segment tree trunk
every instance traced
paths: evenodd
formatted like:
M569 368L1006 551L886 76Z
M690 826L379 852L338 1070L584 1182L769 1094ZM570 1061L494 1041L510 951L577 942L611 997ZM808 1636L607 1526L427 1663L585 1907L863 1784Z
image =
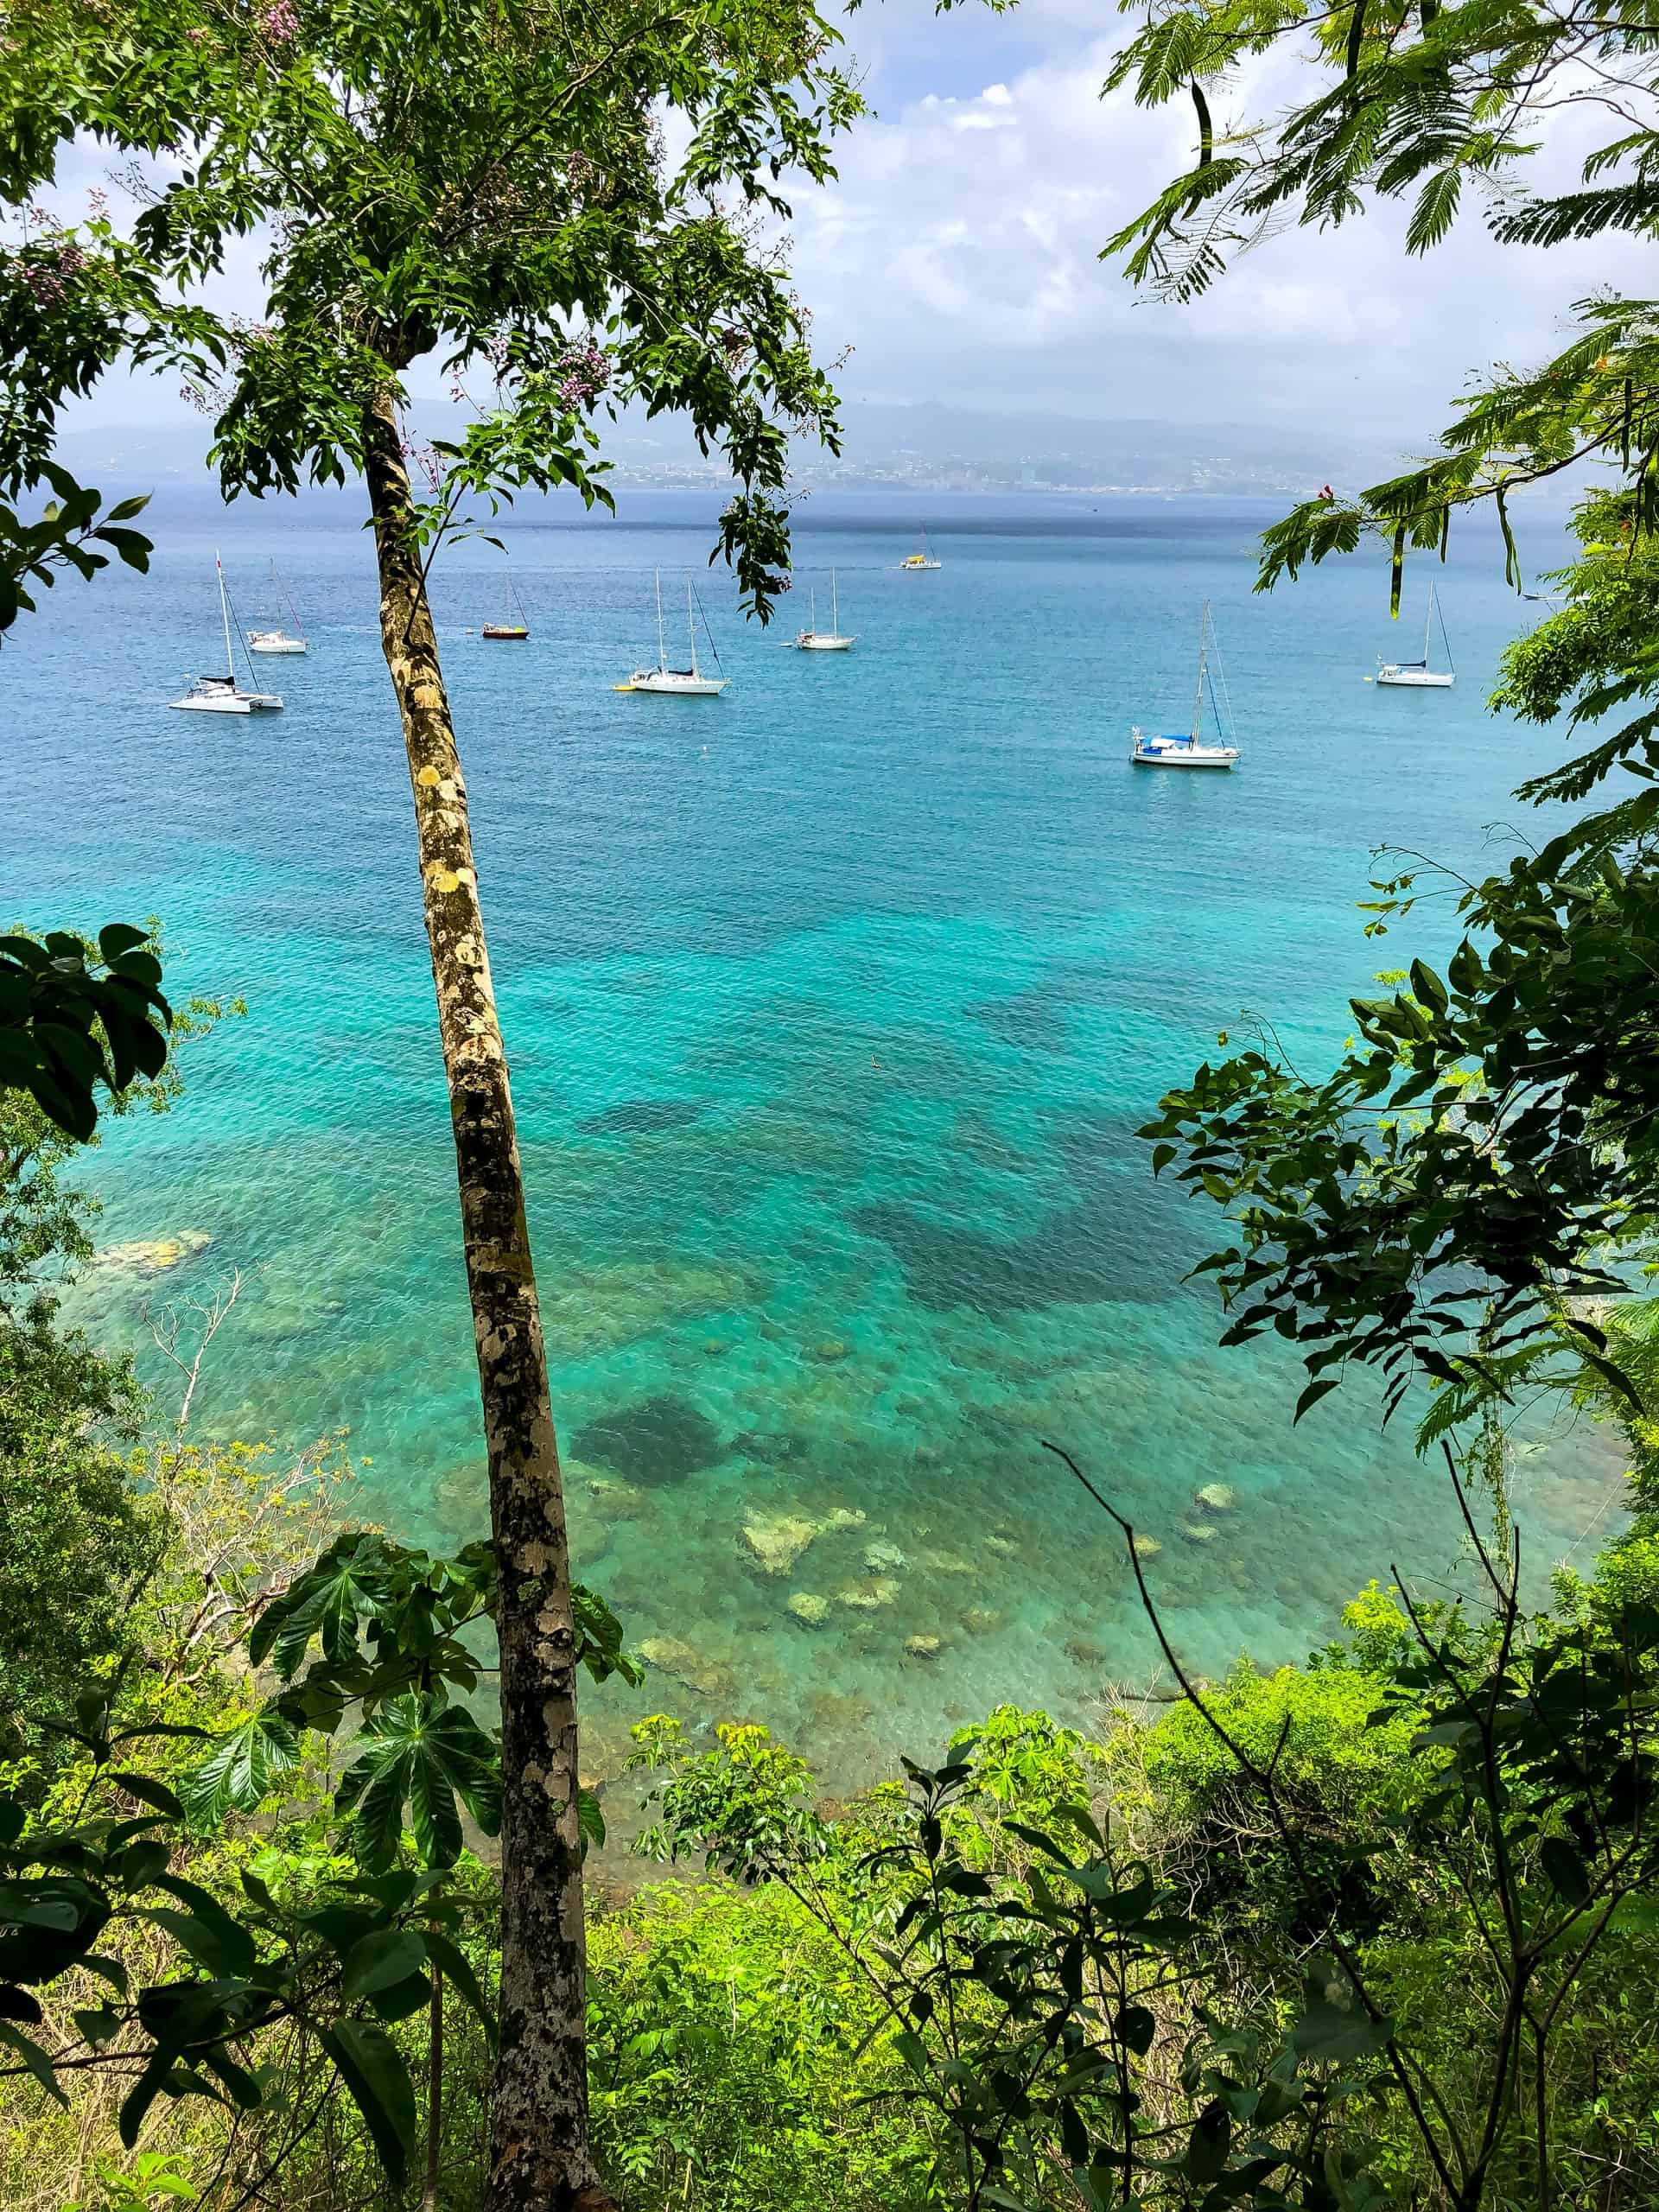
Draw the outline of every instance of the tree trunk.
M380 572L382 644L402 716L416 811L419 861L456 1152L462 1230L483 1408L493 1538L500 1579L499 1609L503 1781L500 2045L494 2086L487 2207L498 2212L611 2212L588 2152L585 2056L585 1952L578 1822L575 1649L563 1502L506 1066L486 955L463 781L417 548L410 531L410 493L392 388L380 387L364 413L365 461Z
M428 2063L427 2146L424 2183L420 2212L439 2212L441 2170L443 2067L443 1984L441 1969L434 1962L430 1968L431 1988Z

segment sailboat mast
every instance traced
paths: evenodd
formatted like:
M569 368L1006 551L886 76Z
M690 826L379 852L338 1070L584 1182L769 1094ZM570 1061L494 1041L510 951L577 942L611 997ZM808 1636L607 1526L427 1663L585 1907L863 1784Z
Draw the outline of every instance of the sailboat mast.
M279 587L293 622L296 637L302 639L304 635L302 624L286 581L276 569L273 558L271 565L272 579Z
M809 633L816 635L816 588L815 583L810 587Z
M1429 587L1426 611L1423 665L1426 674L1428 671L1431 627L1434 609L1434 586L1431 583Z
M686 581L688 627L692 674L695 678L699 673L696 652L695 617L693 610L693 595L691 581L689 575Z
M832 633L839 635L838 602L836 572L832 567L831 575L832 601Z
M665 638L661 590L660 569L656 571L656 593L659 650L658 664L660 669L666 669Z
M221 613L227 660L227 671L231 683L234 684L236 673L232 643L227 595L219 553L216 549L215 560L221 600Z
M1204 602L1201 614L1199 649L1193 719L1191 742L1194 747L1198 744L1202 727L1202 709L1206 668L1206 650L1210 604L1207 601Z

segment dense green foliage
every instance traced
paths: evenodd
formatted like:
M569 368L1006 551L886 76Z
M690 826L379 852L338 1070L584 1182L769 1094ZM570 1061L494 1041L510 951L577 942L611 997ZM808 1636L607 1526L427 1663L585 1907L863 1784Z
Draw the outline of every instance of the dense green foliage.
M1459 895L1465 934L1444 973L1414 961L1391 995L1355 1007L1362 1042L1313 1082L1262 1046L1200 1071L1151 1125L1155 1162L1232 1211L1236 1239L1211 1259L1237 1341L1269 1328L1304 1348L1311 1407L1355 1360L1438 1390L1424 1433L1492 1482L1498 1541L1465 1506L1472 1592L1455 1605L1370 1589L1308 1665L1194 1683L1147 1608L1182 1699L1160 1718L1111 1712L1095 1740L1009 1707L847 1808L827 1808L808 1763L750 1725L696 1738L663 1714L637 1726L645 1859L702 1867L598 1916L587 2024L594 2141L611 2192L631 2212L754 2212L802 2204L1040 2212L1367 2212L1387 2204L1452 2212L1633 2212L1659 2198L1659 2060L1648 1995L1659 1959L1659 1560L1655 1307L1623 1302L1659 1200L1654 1020L1659 337L1649 303L1597 300L1556 362L1487 380L1427 465L1358 495L1310 503L1268 536L1264 584L1382 532L1400 570L1473 500L1493 501L1518 582L1510 492L1592 454L1613 474L1583 505L1561 608L1508 656L1501 700L1535 719L1634 716L1523 797L1615 800ZM60 1327L52 1268L88 1255L83 1212L57 1175L98 1098L167 1097L158 969L133 931L75 942L0 945L0 2119L17 2203L353 2205L403 2193L459 2208L486 2201L503 1771L483 1681L502 1577L489 1546L440 1560L343 1520L323 1465L196 1443L146 1414L128 1369ZM0 315L18 335L0 399L0 494L53 482L63 504L33 537L0 512L10 592L141 545L48 468L58 409L121 358L181 367L213 413L226 490L275 491L357 467L373 402L426 353L492 385L471 430L425 458L431 496L408 518L427 552L481 502L560 482L604 498L595 415L623 397L685 410L738 480L722 543L762 613L780 586L786 426L833 432L833 404L779 268L746 222L786 168L827 175L826 137L857 105L811 10L708 0L671 19L450 0L429 7L141 0L118 12L40 0L10 13L0 101L0 189L20 199L77 130L145 156L197 148L130 226L34 220L0 258ZM1619 118L1580 191L1503 207L1499 236L1532 242L1656 224L1652 26L1640 15L1158 0L1112 82L1193 102L1198 159L1117 241L1136 275L1190 296L1276 214L1326 224L1408 191L1413 251L1442 238L1465 190L1526 161L1539 102L1599 100ZM1588 1581L1560 1576L1553 1611L1529 1612L1502 1495L1503 1413L1522 1382L1557 1386L1628 1433L1639 1516ZM1320 89L1268 126L1217 130L1212 103L1243 65L1300 44ZM266 321L245 327L181 298L256 226L270 226ZM603 1600L576 1592L575 1653L594 1681L639 1679ZM1387 931L1424 895L1422 863L1384 872L1369 927ZM663 105L690 120L690 149L671 171L653 125ZM606 1842L598 1797L582 1796L583 1837Z
M1395 1407L1418 1375L1450 1390L1446 1426L1524 1382L1576 1389L1587 1369L1623 1387L1589 1302L1616 1294L1659 1200L1652 969L1659 930L1653 855L1659 694L1652 527L1659 518L1659 338L1650 302L1603 296L1578 304L1573 343L1537 370L1498 370L1480 380L1429 461L1368 491L1306 502L1266 536L1262 587L1381 532L1393 546L1395 609L1408 550L1444 550L1455 516L1480 501L1495 506L1516 588L1524 580L1508 505L1516 489L1591 459L1607 473L1576 514L1582 557L1553 582L1566 603L1509 653L1498 702L1533 719L1620 725L1575 760L1522 787L1522 799L1581 801L1614 776L1612 800L1474 884L1419 859L1393 867L1376 887L1370 929L1380 933L1432 888L1452 892L1465 931L1443 974L1414 961L1402 989L1353 1005L1361 1039L1323 1082L1301 1076L1268 1042L1198 1071L1147 1127L1158 1161L1230 1211L1236 1237L1209 1259L1239 1341L1270 1327L1305 1346L1311 1406L1354 1360L1381 1366ZM1191 93L1199 129L1196 162L1112 242L1135 278L1185 298L1216 282L1228 256L1286 218L1324 226L1356 217L1371 199L1413 197L1408 251L1425 253L1444 238L1470 188L1507 185L1489 204L1497 238L1531 245L1659 222L1651 28L1642 15L1353 3L1313 17L1294 4L1211 8L1158 3L1111 73L1147 105ZM1610 135L1586 160L1583 191L1536 189L1541 118L1560 101L1601 121ZM1313 77L1274 120L1217 128L1212 103L1236 97L1246 66L1271 53Z
M189 168L156 171L150 202L122 227L103 205L86 224L36 219L0 258L0 313L13 337L0 396L0 492L32 482L48 463L60 407L123 359L183 372L218 424L216 453L226 493L292 491L306 478L340 480L364 464L365 407L416 360L437 353L461 399L482 378L468 430L417 455L433 491L416 523L429 538L457 527L462 504L563 485L607 501L594 418L625 400L685 413L705 450L721 449L740 486L721 522L721 546L763 615L785 582L787 438L791 426L835 436L834 395L811 359L781 264L752 219L786 213L779 181L830 175L827 142L860 108L856 92L833 64L836 33L804 0L703 0L669 19L628 9L550 10L537 0L449 0L422 9L416 38L401 5L235 8L149 0L113 13L36 0L12 12L0 93L0 189L20 204L49 179L60 148L79 130L147 159L190 142ZM178 298L219 270L232 242L263 226L264 305L253 322ZM684 119L686 150L670 162L658 116L666 108Z

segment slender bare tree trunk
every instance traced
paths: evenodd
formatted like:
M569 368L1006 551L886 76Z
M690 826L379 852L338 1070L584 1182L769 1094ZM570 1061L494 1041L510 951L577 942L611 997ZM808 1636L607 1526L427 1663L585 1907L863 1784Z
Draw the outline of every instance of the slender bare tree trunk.
M441 1969L434 1963L430 1968L431 1990L428 2063L427 2153L421 2212L439 2212L441 2170L443 2067L443 1981Z
M464 1243L484 1417L494 1545L501 1578L499 1611L503 1766L501 2037L493 2108L488 2212L612 2212L588 2152L585 2046L585 1949L578 1821L575 1649L563 1501L505 1053L489 970L462 777L418 552L409 529L410 495L392 387L385 385L364 410L365 460L382 583L382 645L402 715L414 798L425 914L451 1103Z

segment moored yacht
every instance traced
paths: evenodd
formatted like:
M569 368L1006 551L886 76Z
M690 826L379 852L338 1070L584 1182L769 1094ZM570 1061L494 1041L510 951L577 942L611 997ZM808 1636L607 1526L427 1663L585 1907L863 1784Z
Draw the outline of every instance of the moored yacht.
M839 632L838 607L836 573L832 568L830 574L832 601L832 623L829 632L819 632L816 623L816 590L813 587L810 597L809 626L790 641L797 650L818 652L846 652L856 642L856 634L843 634Z
M283 709L283 699L277 695L241 689L237 683L232 646L230 609L220 557L216 551L215 561L218 575L227 668L226 676L200 675L185 695L168 702L171 708L181 710L241 714Z
M615 688L666 696L715 696L721 693L731 680L722 675L717 677L706 675L701 669L697 656L696 614L692 583L686 579L690 668L670 668L667 661L659 569L655 576L659 649L658 664L652 668L634 670L626 683Z
M1218 690L1211 663L1212 657L1219 669L1219 651L1213 640L1210 602L1205 601L1201 615L1198 675L1192 727L1190 735L1147 736L1137 726L1132 729L1131 760L1135 765L1190 769L1231 770L1240 757L1224 677ZM1207 692L1217 728L1217 742L1202 742L1203 713Z

